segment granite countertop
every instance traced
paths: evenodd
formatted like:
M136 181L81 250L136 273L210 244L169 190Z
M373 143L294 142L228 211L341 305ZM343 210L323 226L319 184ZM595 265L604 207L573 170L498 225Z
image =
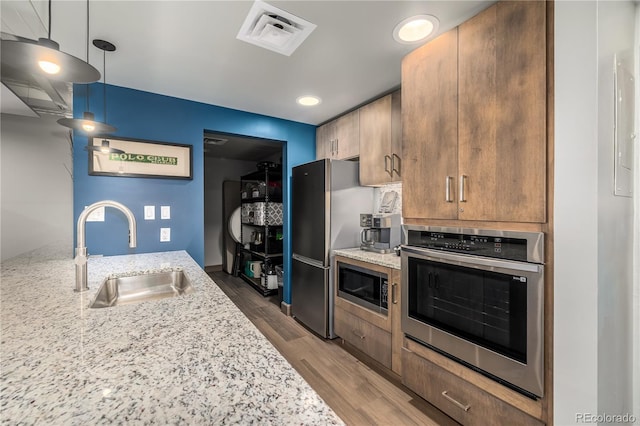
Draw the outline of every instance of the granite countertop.
M359 248L350 248L346 249L341 249L333 250L333 254L353 259L371 263L400 270L401 268L401 258L394 253L386 254L382 254L366 251Z
M74 267L70 248L55 247L37 250L2 263L1 298L1 341L0 416L3 423L18 424L164 424L343 424L337 416L186 252L182 251L94 258L89 258L88 269L89 292L74 293ZM109 274L162 268L182 267L196 289L194 293L179 297L100 309L88 309L89 304L103 279Z

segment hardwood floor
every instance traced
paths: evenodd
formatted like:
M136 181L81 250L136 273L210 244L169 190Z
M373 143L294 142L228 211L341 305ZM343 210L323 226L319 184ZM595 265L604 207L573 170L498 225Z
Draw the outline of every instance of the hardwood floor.
M291 317L284 315L280 310L277 296L263 297L241 279L222 272L210 272L210 276L227 295L270 341L299 373L347 425L457 425L457 423L402 385L399 378L370 359L363 362L354 356L357 350L342 344L340 339L330 340L321 339L309 331Z

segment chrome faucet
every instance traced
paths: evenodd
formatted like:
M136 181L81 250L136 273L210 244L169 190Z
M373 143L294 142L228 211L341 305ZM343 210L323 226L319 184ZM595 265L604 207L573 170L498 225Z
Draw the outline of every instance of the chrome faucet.
M88 290L87 277L87 255L85 231L86 223L88 216L95 210L102 207L113 207L123 212L127 218L129 223L129 247L136 248L136 221L134 216L130 209L118 202L106 200L94 203L83 210L78 219L77 224L77 246L74 260L76 276L75 291L80 292Z

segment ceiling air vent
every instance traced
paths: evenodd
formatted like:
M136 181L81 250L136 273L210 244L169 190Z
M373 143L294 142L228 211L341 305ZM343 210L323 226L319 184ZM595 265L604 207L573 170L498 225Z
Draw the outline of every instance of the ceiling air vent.
M253 4L238 34L237 39L265 48L284 55L289 56L295 51L316 27L316 25L283 10L277 8L262 1L258 0Z

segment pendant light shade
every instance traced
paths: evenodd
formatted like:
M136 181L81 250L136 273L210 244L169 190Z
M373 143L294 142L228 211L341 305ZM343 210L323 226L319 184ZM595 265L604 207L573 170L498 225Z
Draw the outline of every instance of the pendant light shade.
M106 123L106 91L103 92L104 96L104 108L103 112L105 117L105 122L100 122L95 120L95 115L89 111L89 100L90 96L89 87L87 84L86 91L86 108L82 118L62 118L56 121L57 123L63 126L90 134L106 134L113 133L118 129ZM89 21L90 17L89 10L89 1L87 0L87 37L86 41L87 49L87 63L89 59L89 36L90 32L89 27ZM112 49L115 50L115 45ZM94 45L96 45L94 40Z
M83 118L64 118L57 120L58 123L66 127L88 133L101 134L114 133L117 129L109 124L96 121L93 113L86 111L83 114Z
M52 80L76 83L91 83L100 79L100 72L88 63L74 56L61 51L58 43L51 39L51 0L49 0L49 15L48 38L40 38L37 42L29 41L1 40L2 52L1 59L2 63L27 73L40 74Z
M103 139L100 146L92 145L87 145L84 150L91 151L95 151L103 153L110 153L123 154L126 152L125 151L118 149L110 147L109 142L107 139Z

